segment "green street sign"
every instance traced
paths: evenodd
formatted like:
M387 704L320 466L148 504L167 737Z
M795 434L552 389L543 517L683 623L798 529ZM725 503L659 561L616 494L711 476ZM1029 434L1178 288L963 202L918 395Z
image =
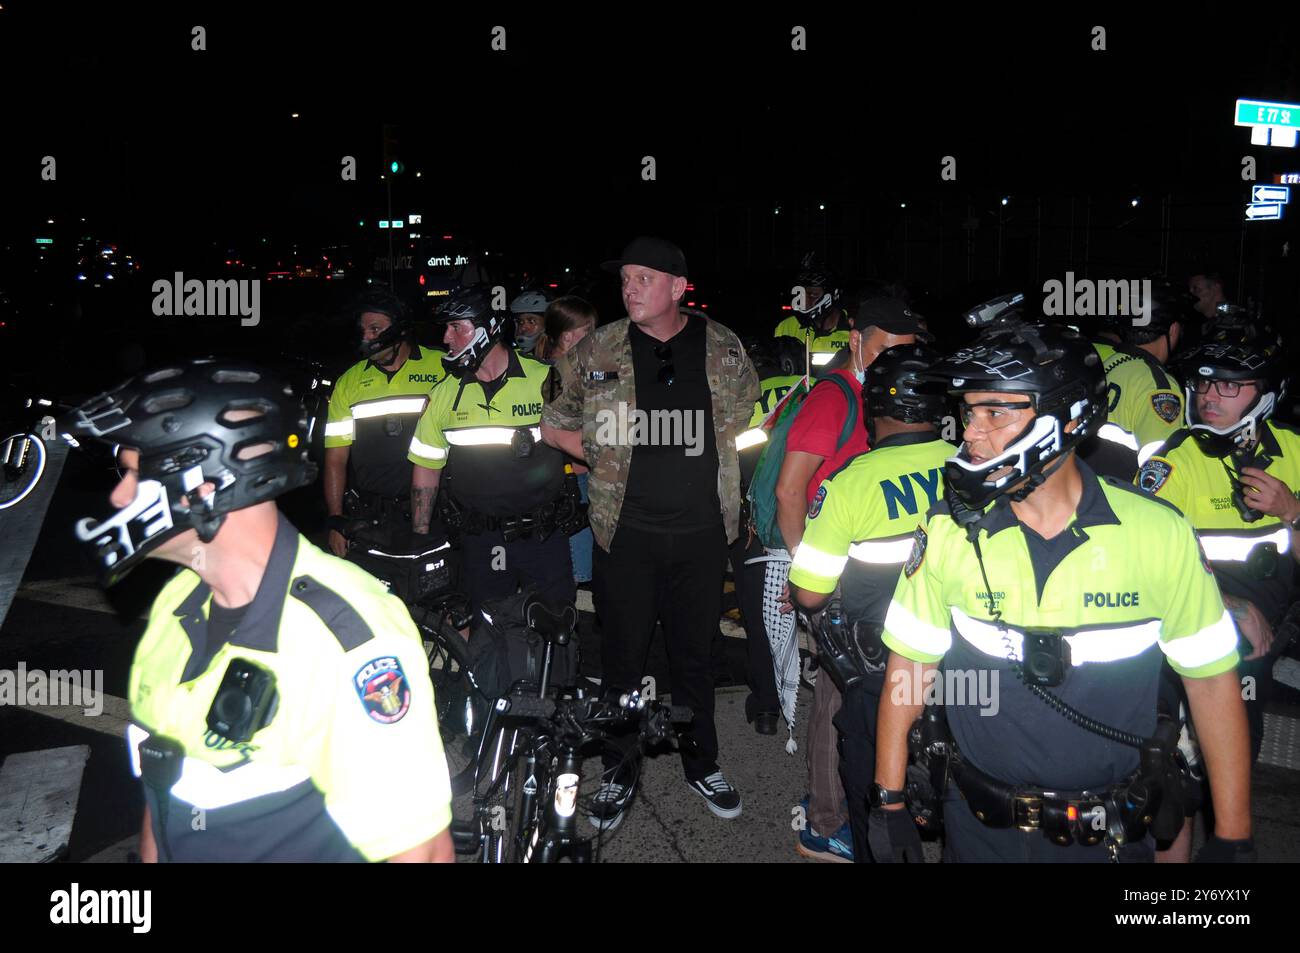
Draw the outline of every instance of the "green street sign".
M1236 103L1235 114L1235 126L1263 126L1300 128L1300 105L1239 99Z

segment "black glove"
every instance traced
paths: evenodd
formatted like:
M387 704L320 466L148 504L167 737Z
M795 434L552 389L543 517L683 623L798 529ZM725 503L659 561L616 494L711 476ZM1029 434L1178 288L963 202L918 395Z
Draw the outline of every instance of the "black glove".
M1195 863L1256 863L1258 858L1253 839L1239 840L1229 840L1217 837L1210 837L1195 858Z
M921 840L915 823L909 811L905 807L897 810L872 809L869 814L868 829L868 843L874 859L877 863L902 862L924 863Z

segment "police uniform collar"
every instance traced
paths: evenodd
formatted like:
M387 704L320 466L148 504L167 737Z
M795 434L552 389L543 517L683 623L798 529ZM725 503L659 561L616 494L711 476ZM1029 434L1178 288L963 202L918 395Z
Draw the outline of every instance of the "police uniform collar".
M914 445L939 440L941 436L932 430L924 431L899 432L882 439L873 445L872 449L881 449L893 446L903 446Z
M1269 456L1276 457L1284 456L1283 450L1273 430L1270 422L1267 421L1262 425L1259 440L1263 449Z
M268 652L276 652L282 611L299 543L299 534L284 516L277 511L278 523L273 547L256 594L231 638L228 644ZM207 583L201 581L175 611L191 642L192 652L212 655L218 647L206 645L207 620L202 611L212 593ZM197 672L191 673L191 664L187 664L183 681L196 676ZM198 661L192 656L191 663Z
M507 378L514 377L522 378L527 376L523 370L518 351L512 348L507 348L507 369L504 376Z
M1076 508L1074 524L1081 528L1103 525L1121 525L1101 488L1101 480L1090 467L1076 456L1075 461L1080 473L1082 484L1082 495ZM1000 496L984 516L981 526L991 537L1002 530L1021 525L1011 508L1011 499L1007 496Z

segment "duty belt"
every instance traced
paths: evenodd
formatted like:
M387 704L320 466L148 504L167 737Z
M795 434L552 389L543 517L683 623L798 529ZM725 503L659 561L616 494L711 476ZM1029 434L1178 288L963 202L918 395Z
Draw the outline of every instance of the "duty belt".
M940 757L944 764L930 764L937 784L935 794L941 798L944 774L952 778L976 818L990 828L1015 828L1027 833L1039 832L1062 847L1073 843L1092 847L1104 841L1115 860L1120 846L1142 840L1151 826L1161 802L1162 778L1146 764L1126 780L1099 790L1066 791L1010 785L980 771L961 754L939 708L927 734L927 745L931 758Z

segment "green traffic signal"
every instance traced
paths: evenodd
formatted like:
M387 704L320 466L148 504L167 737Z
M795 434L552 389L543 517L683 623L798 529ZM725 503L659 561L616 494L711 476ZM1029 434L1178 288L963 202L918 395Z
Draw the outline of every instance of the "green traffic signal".
M389 163L389 169L392 174L398 174L404 171L405 166L400 160L394 159Z

